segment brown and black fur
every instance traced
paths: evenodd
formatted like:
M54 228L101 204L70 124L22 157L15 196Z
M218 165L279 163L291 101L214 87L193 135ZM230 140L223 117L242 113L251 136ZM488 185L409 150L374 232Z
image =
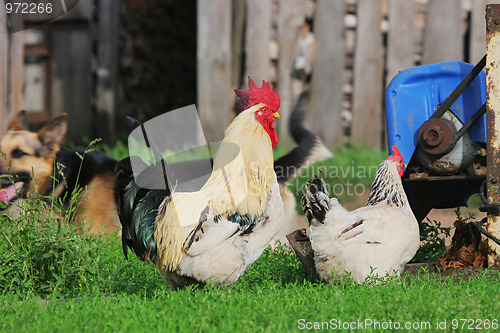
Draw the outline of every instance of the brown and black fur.
M16 198L9 198L9 204L34 194L51 197L62 200L66 208L75 189L82 189L78 202L78 206L75 216L75 223L80 226L84 223L83 228L91 233L109 233L119 230L120 226L113 194L115 181L113 171L117 162L102 152L96 151L85 153L85 148L78 148L74 150L68 150L59 146L67 130L67 115L63 114L51 120L39 132L32 132L27 129L25 112L21 111L12 120L7 133L2 138L0 142L0 150L5 156L0 158L0 176L0 186L4 188L11 185L13 181L22 185L18 187ZM79 156L84 156L83 161Z

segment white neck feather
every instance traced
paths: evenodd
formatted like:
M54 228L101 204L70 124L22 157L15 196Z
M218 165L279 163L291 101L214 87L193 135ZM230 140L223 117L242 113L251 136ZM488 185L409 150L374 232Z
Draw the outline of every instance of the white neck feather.
M403 188L401 179L395 162L388 160L384 160L377 169L372 183L368 200L365 206L374 206L380 204L386 204L390 206L401 207L409 205L408 200Z
M259 104L244 111L236 117L227 129L222 145L214 160L214 170L211 176L203 188L210 192L210 210L215 213L225 214L237 212L245 214L260 215L265 209L267 198L274 176L274 164L271 140L261 124L255 118L255 112L265 105ZM235 147L239 147L239 153L235 154ZM226 144L228 149L223 149Z

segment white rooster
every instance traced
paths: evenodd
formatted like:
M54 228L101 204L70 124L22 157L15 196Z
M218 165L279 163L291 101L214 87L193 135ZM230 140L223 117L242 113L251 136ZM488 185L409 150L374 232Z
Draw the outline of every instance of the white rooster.
M362 283L369 275L383 277L387 274L401 274L406 263L412 259L419 246L419 226L410 208L401 180L405 165L403 158L396 147L392 147L394 154L390 156L377 168L372 184L368 200L365 206L350 212L341 206L336 198L330 198L323 179L316 177L308 181L306 194L302 197L302 205L308 225L307 231L314 254L315 266L320 277L326 281L335 279L334 273L344 275L349 272L356 283Z
M278 138L274 128L274 119L279 117L280 100L276 90L271 90L269 83L265 82L259 88L252 80L247 91L239 93L239 99L245 99L248 108L239 114L226 129L224 140L215 157L212 174L200 190L193 192L177 192L173 189L151 190L140 188L134 179L130 161L133 157L122 160L116 168L117 182L115 196L122 226L122 237L123 249L126 256L130 247L140 259L154 262L159 270L164 273L167 283L176 290L191 284L210 284L226 286L232 285L262 253L280 229L283 221L284 210L276 175L273 168L273 147L277 145Z

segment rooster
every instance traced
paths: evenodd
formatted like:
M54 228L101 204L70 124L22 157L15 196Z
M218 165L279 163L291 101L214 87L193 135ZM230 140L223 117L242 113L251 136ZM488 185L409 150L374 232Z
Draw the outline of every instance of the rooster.
M310 179L306 185L307 191L302 200L302 205L308 225L307 231L314 254L314 259L317 272L322 279L327 281L335 279L335 273L343 275L349 273L356 283L361 283L370 275L383 277L387 274L401 274L406 263L412 259L419 246L419 229L418 224L411 210L401 182L401 177L404 172L404 161L397 147L392 147L394 154L388 157L376 170L368 200L365 206L351 212L342 207L336 198L330 198L324 179L317 177Z
M117 184L115 195L122 225L122 240L125 257L130 247L139 259L154 262L172 288L179 289L191 284L210 284L226 286L232 285L261 254L279 230L283 221L283 207L276 176L274 172L272 147L277 146L278 138L274 129L274 119L279 117L280 100L276 90L271 90L269 83L264 81L262 88L251 84L248 91L238 93L239 98L249 107L237 116L226 130L224 139L215 157L212 174L200 190L195 192L176 192L172 189L158 190L147 190L136 185L130 166L130 159L121 160L116 170ZM236 144L240 149L240 154L235 158L233 149Z

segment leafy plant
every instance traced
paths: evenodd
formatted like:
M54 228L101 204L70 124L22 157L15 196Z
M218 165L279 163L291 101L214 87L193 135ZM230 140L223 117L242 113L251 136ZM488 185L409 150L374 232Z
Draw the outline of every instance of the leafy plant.
M421 245L411 262L433 262L442 257L447 250L447 246L445 244L445 238L450 236L451 227L443 227L441 223L435 220L432 221L426 217L426 220L420 223L420 237Z
M98 289L104 292L116 289L110 278L110 269L119 275L121 269L111 264L112 261L122 259L120 248L115 240L116 236L96 236L84 234L90 226L81 221L76 222L76 213L83 197L87 194L89 189L76 186L68 198L56 198L30 193L28 197L13 205L17 214L5 213L0 216L0 293L15 293L19 295L35 294L42 296L52 295L58 297L77 295ZM79 177L83 161L86 155L98 141L94 140L79 157L82 161L77 177ZM53 176L55 184L59 178L67 186L62 170L64 166L56 165L55 170L61 171L59 177Z

